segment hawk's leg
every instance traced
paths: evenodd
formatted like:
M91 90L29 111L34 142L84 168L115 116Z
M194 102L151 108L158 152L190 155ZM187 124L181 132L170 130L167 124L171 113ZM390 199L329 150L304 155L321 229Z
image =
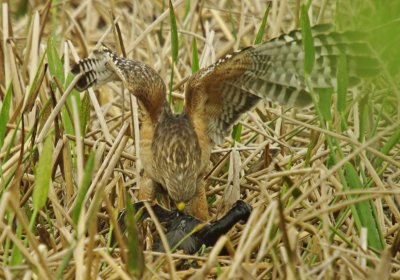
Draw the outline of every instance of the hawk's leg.
M197 191L195 195L192 200L188 203L188 209L186 210L188 214L193 216L203 221L207 221L208 219L208 205L206 196L204 180L200 179L197 183Z
M139 185L138 198L140 201L145 200L155 201L156 190L157 188L157 183L151 179L148 175L146 171L144 171L142 176L141 176Z

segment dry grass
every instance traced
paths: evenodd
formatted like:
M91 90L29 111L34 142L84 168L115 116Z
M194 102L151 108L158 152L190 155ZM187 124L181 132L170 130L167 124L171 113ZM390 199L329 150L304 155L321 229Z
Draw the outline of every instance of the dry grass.
M120 243L115 250L111 250L109 224L115 224L115 216L125 205L126 191L135 199L141 164L137 161L139 127L136 103L128 93L123 94L117 83L80 94L72 91L73 77L68 75L71 65L103 43L120 52L125 50L128 56L153 66L165 81L169 81L172 62L167 1L85 1L61 1L52 5L39 3L23 12L16 1L2 6L2 45L0 49L0 102L3 116L8 88L12 84L8 118L1 119L4 134L0 154L1 165L0 218L0 279L131 279L126 245ZM263 103L242 119L243 128L240 141L234 145L231 138L227 138L224 145L214 149L206 182L211 213L216 216L225 191L240 188L241 197L252 205L254 210L247 224L236 226L227 237L221 238L211 251L195 256L182 255L178 252L166 254L144 251L146 272L144 278L152 278L289 279L377 279L400 278L400 263L396 257L400 215L398 207L400 176L400 145L397 141L388 152L382 149L400 125L398 105L400 101L395 79L378 79L355 93L355 101L348 104L345 129L341 129L341 117L335 110L330 125L321 126L315 111L311 109L299 112ZM201 66L208 65L228 51L252 44L264 13L266 1L190 1L176 0L174 4L177 17L180 43L178 62L174 70L174 106L178 108L183 96L183 82L191 74L192 40L197 37ZM298 1L272 1L265 40L297 27ZM51 173L50 187L44 207L35 205L32 194L42 175L35 171L45 148L44 141L49 133L53 139L52 160L46 165ZM370 245L370 232L360 229L355 213L372 218L356 209L359 201L374 209L373 222L381 228L385 250ZM84 169L90 153L94 153L94 170L79 218L75 225L72 215L86 173ZM333 22L334 6L321 0L312 2L312 22ZM349 162L354 166L360 185L354 189L347 186L349 176L344 171ZM362 96L367 91L374 91L367 105L368 115L360 115ZM49 53L52 33L54 47L62 58L62 65ZM225 245L234 248L230 256L224 258L218 254ZM333 141L338 152L330 151L326 139ZM42 57L49 67L41 64Z

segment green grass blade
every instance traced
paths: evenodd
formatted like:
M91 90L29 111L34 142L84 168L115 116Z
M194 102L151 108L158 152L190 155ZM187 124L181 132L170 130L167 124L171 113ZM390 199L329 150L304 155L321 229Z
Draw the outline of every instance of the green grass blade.
M27 14L28 13L29 1L27 0L20 0L22 1L18 1L16 13L16 17L19 18Z
M33 201L34 209L37 210L45 206L46 201L48 196L48 192L51 178L52 166L53 141L53 137L50 135L48 135L44 142L42 151L40 155L38 165L35 174L35 187L33 191Z
M191 7L191 3L190 2L192 1L188 0L185 0L185 8L184 17L185 21L186 19L189 15Z
M129 194L126 197L126 209L125 222L128 235L128 262L127 266L132 276L140 279L143 272L144 266L144 260L143 251L141 247L136 223L134 210L129 198Z
M368 99L369 95L367 95L360 100L359 105L359 118L360 122L359 129L359 136L358 138L359 142L362 142L364 138L365 137L369 122L369 116L370 110L368 102ZM374 135L373 131L375 130L373 129L368 132L372 132L371 135ZM377 119L377 124L379 121L379 117ZM384 108L384 105L381 107ZM379 116L379 112L378 115Z
M11 140L5 152L5 154L2 160L0 158L0 178L3 182L0 186L0 197L3 192L7 189L12 180L14 176L14 172L13 174L9 174L8 178L4 178L3 175L3 171L2 167L4 163L8 160L11 154L11 150L16 140L18 132L20 131L20 126L22 122L22 117L19 117L16 123L16 126L12 133L11 138ZM26 140L28 138L25 138L25 142Z
M315 131L311 131L310 140L309 144L307 148L306 156L305 157L304 166L308 167L309 165L310 167L310 162L312 154L312 152L315 147L317 143L319 138L319 134Z
M55 277L56 280L63 279L64 272L73 256L74 250L76 246L76 244L74 240L66 251L62 259L60 265L59 263L58 268Z
M66 107L63 107L61 111L61 117L63 122L64 128L67 134L75 134L74 129L73 123L71 119L72 115L71 117ZM68 108L72 108L71 103L71 97L70 95L67 99L66 103L68 107ZM79 104L77 107L79 108Z
M38 95L48 67L48 64L44 64L44 61L46 56L47 55L43 54L40 62L38 70L36 73L29 92L27 101L24 110L24 112L30 112L32 109L34 105Z
M173 100L172 99L173 83L174 73L175 63L172 64L170 79L169 85L169 89L168 100L169 104L172 104Z
M389 139L387 143L385 144L381 150L381 152L387 155L394 146L399 143L400 139L400 128L398 128Z
M198 50L197 45L197 41L195 37L193 37L192 46L192 73L196 73L200 68L199 63Z
M355 218L358 229L360 231L362 226L363 227L367 228L368 232L367 241L368 239L368 245L378 250L383 250L385 246L385 242L382 233L379 222L377 220L376 212L374 204L370 201L364 201L356 203L352 206L352 213ZM352 164L348 163L344 164L345 176L350 190L358 190L363 189L363 185L355 169Z
M315 49L311 30L309 17L308 16L307 10L307 6L303 4L301 7L301 19L300 17L301 23L302 41L304 52L304 72L309 75L312 71L314 65L315 57Z
M240 123L236 124L233 128L232 133L232 137L236 142L240 142L242 129L242 125L243 124Z
M0 149L3 147L6 129L7 124L9 119L9 115L11 102L12 92L12 85L10 85L7 92L5 97L3 101L3 104L1 108L0 115Z
M346 100L348 88L348 75L347 62L346 55L342 53L339 57L337 69L337 108L339 112L344 112L346 109Z
M228 8L229 16L229 20L231 27L231 32L234 37L235 41L237 41L238 37L238 29L235 22L236 16L235 12L234 14L233 11L234 7L235 9L235 5L232 0L229 0L227 4Z
M172 104L172 93L173 85L174 69L177 62L179 46L178 37L176 18L173 5L172 4L171 0L169 2L169 14L171 33L171 44L172 60L171 77L170 75L169 92L168 99L170 104Z
M55 45L55 39L52 35L48 38L47 47L47 54L50 73L51 75L56 77L61 81L64 83L64 75L63 66L62 62L59 57L58 52Z
M57 49L55 45L55 38L50 36L48 40L47 53L48 63L51 76L56 78L64 86L72 81L73 77L72 75L68 75L66 80L64 74L63 63L58 53ZM61 109L61 116L63 123L65 131L69 134L75 134L74 129L73 123L66 107ZM75 98L73 97L76 96L78 111L81 112L81 106L80 97L78 92L74 90L68 98L67 97L66 105L68 108L72 108L71 98ZM55 83L56 82L52 82L52 87L55 92L57 87Z
M19 248L15 245L14 245L12 249L10 261L10 265L13 266L22 264L23 258L22 254ZM22 237L22 227L19 223L16 230L16 235L21 241Z
M392 148L400 142L400 128L398 128L392 135L381 149L381 152L386 155L390 152ZM376 159L374 165L376 167L380 167L383 161L381 157L380 157Z
M331 109L331 99L333 91L331 88L325 88L323 89L319 89L318 92L319 96L319 100L318 104L322 115L323 117L326 121L330 121L332 120Z
M83 137L85 136L87 127L90 120L90 113L91 107L90 98L88 94L86 94L83 96L83 100L81 102L81 108L79 111L79 120L81 127L81 134Z
M268 4L266 8L260 25L255 39L254 42L255 45L260 43L264 40L263 39L265 32L266 25L270 9L271 5Z
M72 214L72 219L75 225L77 225L81 211L83 202L91 182L93 172L94 168L94 154L95 153L91 152L85 167L84 173L81 184L79 188L79 192L76 199Z
M178 34L177 27L176 18L173 5L172 4L171 0L169 2L169 16L170 20L171 36L171 42L172 58L174 62L176 62L178 57L179 44L178 39Z

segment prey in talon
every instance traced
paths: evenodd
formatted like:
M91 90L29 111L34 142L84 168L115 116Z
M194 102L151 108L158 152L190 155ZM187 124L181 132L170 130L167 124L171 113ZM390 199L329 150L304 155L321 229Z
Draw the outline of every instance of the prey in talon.
M242 200L238 200L228 212L223 217L216 221L204 223L195 217L185 214L177 210L168 210L157 204L151 206L156 217L163 227L168 244L171 249L182 250L187 254L194 254L204 245L207 247L214 245L219 237L227 233L234 225L240 221L246 221L251 214L252 208L250 205ZM134 203L135 214L142 208L143 212L138 221L138 226L150 217L143 202ZM158 236L154 238L154 243L151 250L161 252L165 251L163 244ZM118 222L122 231L125 231L125 224L126 214L123 210L118 217ZM147 229L142 230L146 231Z

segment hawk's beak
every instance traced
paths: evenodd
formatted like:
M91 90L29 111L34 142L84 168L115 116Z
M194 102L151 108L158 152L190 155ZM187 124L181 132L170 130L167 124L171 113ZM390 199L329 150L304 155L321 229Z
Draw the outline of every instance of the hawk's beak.
M186 206L184 202L179 202L175 204L177 205L176 206L178 210L182 212L185 208L185 206Z

